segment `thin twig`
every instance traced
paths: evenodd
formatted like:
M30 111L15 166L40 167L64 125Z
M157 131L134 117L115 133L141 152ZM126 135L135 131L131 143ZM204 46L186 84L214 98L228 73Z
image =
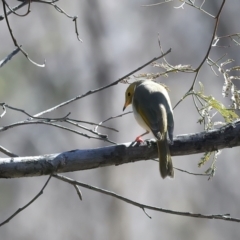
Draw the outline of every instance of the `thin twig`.
M22 1L24 2L12 8L12 11L8 11L7 14L8 15L9 15L17 10L21 8L27 4L27 1ZM0 16L0 20L3 20L5 17L1 15Z
M94 131L98 132L97 131L98 126L99 127L104 123L108 121L116 118L121 117L128 114L132 113L132 111L131 111L121 114L111 117L110 117L107 119L103 121L98 124L97 125L94 129Z
M69 18L71 18L73 20L75 27L75 32L77 36L77 38L80 42L84 42L82 41L84 40L80 39L77 26L77 18L79 17L75 16L71 16L68 14L61 8L57 5L53 3L50 3L50 5L52 5L58 12L63 14Z
M175 169L182 172L192 175L199 176L205 176L209 177L213 175L209 174L204 174L194 173L181 169L174 167L174 169ZM150 159L157 162L159 162L158 158L157 160L155 159L154 159Z
M84 42L83 41L79 36L77 22L77 18L79 17L75 16L73 20L75 24L75 32L77 36L77 38L80 42Z
M19 108L13 107L9 105L4 103L0 103L0 106L11 109L12 110L13 110L24 113L26 115L32 119L27 119L30 120L35 119L49 121L65 121L67 118L71 113L69 112L66 116L59 118L49 118L35 117L32 115L28 113L24 110Z
M6 113L6 107L5 106L1 106L3 107L3 112L0 116L0 118L4 118L3 117Z
M204 57L199 65L195 70L196 73L195 74L193 82L190 88L187 92L175 105L173 109L175 109L189 94L190 93L192 92L199 74L200 70L205 62L208 58L212 47L213 41L215 40L216 34L218 27L220 16L221 13L226 0L223 0L218 12L216 16L213 17L216 19L216 20L211 40L209 44L208 49Z
M47 122L37 122L35 123L43 124L56 127L61 129L69 131L77 134L88 138L91 139L95 139L100 140L114 144L118 144L117 143L112 141L108 139L107 135L104 135L104 137L100 137L100 134L99 137L91 136L87 134L80 132L70 128L64 127L64 126L53 123Z
M47 180L46 182L38 194L30 201L25 205L17 210L17 211L4 221L1 224L0 222L0 227L7 223L12 219L18 214L25 209L30 205L41 195L42 195L45 188L50 180L52 176L53 175L50 175Z
M143 209L145 212L145 209L150 209L150 210L162 212L170 214L183 216L196 218L209 219L215 219L227 221L236 222L240 222L240 218L234 218L230 217L230 214L226 214L208 215L197 213L185 212L175 211L167 209L152 206L143 204L140 203L129 199L110 191L106 190L90 185L71 179L62 175L57 174L53 174L53 178L54 177L60 180L86 188L91 190L105 194L121 200L139 208Z
M45 118L47 119L37 120L26 120L17 122L4 126L0 127L0 132L2 132L8 130L8 129L20 126L32 124L42 124L51 126L63 129L77 134L88 138L91 139L101 140L107 142L114 144L118 144L115 142L110 140L107 135L99 134L94 132L94 134L98 135L100 137L91 136L87 134L80 132L70 128L65 127L61 125L53 123L58 121L62 122L62 120L52 120ZM88 130L91 131L93 130Z
M186 4L197 9L198 10L199 10L211 17L214 18L214 15L213 15L206 11L202 8L204 4L205 0L204 0L200 6L201 7L199 7L195 5L194 4L193 2L189 0L189 2L183 1L183 4L182 3L180 7L175 7L178 8L183 8L184 3L185 4Z
M12 57L17 54L20 50L19 48L16 48L13 52L9 54L6 58L1 61L0 62L0 68L4 65L10 60L11 60Z
M82 194L80 188L75 184L73 184L74 187L78 195L80 200L82 201Z
M235 34L230 34L222 36L216 37L218 39L228 38L233 37L235 36L240 37L240 33L233 33Z
M30 58L29 57L26 51L24 50L23 49L18 43L14 36L8 19L6 7L5 0L2 0L3 5L4 13L5 18L9 32L13 41L14 45L20 49L20 50L29 61L35 65L39 67L45 67L45 62L44 60L44 64L39 64L35 62Z
M65 120L65 122L66 122L77 127L85 130L91 132L91 133L96 135L102 138L105 138L105 140L108 136L106 134L102 134L95 131L91 129L85 127L79 124L74 122L75 121Z
M108 88L118 84L120 82L131 75L145 67L151 63L163 57L171 52L171 49L168 50L168 51L160 56L154 58L136 69L129 73L117 80L112 83L97 89L93 90L91 90L83 94L71 99L53 107L39 113L34 115L36 117L37 117L44 114L55 110L59 108L69 104L75 101L90 95Z
M116 132L120 132L116 129L111 127L103 126L105 125L100 125L97 123L86 121L79 120L75 119L68 118L66 119L72 121L76 122L83 123L91 125L96 125L94 126L99 125L99 127L111 130Z
M192 175L197 176L204 176L207 177L205 176L209 177L212 175L210 174L206 174L194 173L181 169L174 167L174 169L175 169L182 172Z
M149 7L161 5L165 3L171 2L174 0L164 0L166 1L152 4L140 5L143 7Z
M10 157L19 157L19 156L11 152L7 149L1 146L0 147L0 152L4 153L5 154Z
M6 1L4 0L3 0L10 11L11 12L15 15L20 17L24 17L28 15L30 12L30 10L31 0L24 1L28 3L25 4L28 4L28 8L25 14L20 14L16 13L14 9L10 7Z
M145 208L142 208L143 211L147 216L148 217L151 219L153 218L146 212Z
M216 16L214 17L216 20L212 36L207 52L204 58L197 68L196 67L196 71L200 71L199 70L202 66L208 57L211 50L212 44L215 38L218 27L220 16L221 13L226 0L223 0L223 1Z

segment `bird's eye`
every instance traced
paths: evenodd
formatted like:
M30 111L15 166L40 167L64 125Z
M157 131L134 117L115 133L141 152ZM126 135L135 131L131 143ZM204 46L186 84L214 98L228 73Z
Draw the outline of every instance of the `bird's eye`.
M128 96L132 95L130 94L132 93L128 92Z

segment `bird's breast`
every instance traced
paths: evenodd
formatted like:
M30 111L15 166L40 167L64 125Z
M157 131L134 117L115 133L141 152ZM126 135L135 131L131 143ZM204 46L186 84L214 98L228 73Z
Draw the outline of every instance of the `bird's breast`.
M132 105L134 116L139 125L146 130L150 132L151 132L151 130L145 122L141 116L137 111L137 110L134 105L133 103Z

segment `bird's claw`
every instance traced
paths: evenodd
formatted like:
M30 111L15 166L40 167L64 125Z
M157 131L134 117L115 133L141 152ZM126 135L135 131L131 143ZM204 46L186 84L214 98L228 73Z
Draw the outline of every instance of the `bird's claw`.
M142 136L138 136L135 140L135 142L142 143L145 141L140 137Z
M146 139L145 141L147 145L149 148L154 144L156 144L156 140L154 139Z

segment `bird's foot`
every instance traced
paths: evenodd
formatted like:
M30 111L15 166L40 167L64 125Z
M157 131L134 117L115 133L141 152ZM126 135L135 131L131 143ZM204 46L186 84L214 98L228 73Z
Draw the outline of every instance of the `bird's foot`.
M152 145L156 144L156 140L154 139L146 139L145 141L147 145L149 148L153 146Z
M136 146L142 145L140 144L144 142L144 140L140 137L142 136L138 136L131 144L130 146L134 147L133 146L135 147Z
M140 137L142 136L138 136L135 140L135 142L140 143L144 142L144 140Z

